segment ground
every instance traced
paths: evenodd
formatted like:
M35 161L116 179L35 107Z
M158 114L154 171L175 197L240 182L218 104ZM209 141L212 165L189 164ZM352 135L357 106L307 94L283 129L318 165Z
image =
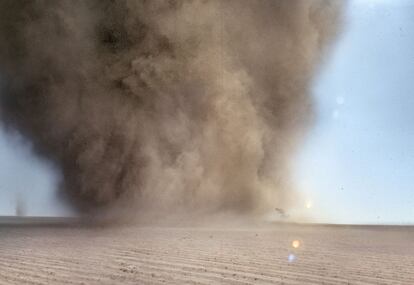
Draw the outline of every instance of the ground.
M372 227L288 225L274 224L249 228L223 228L131 227L93 227L70 225L63 226L49 225L6 225L0 226L0 284L388 284L414 284L414 228L406 227Z

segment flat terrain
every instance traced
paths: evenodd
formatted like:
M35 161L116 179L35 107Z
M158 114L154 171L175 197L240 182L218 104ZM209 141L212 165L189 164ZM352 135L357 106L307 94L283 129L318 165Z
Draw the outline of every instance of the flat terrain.
M35 226L19 225L0 225L0 284L414 284L414 229L409 227L372 227L273 225L248 229L210 228L154 228L142 227L90 228L83 226L70 225L60 226L44 224ZM292 248L293 240L299 240L298 248Z

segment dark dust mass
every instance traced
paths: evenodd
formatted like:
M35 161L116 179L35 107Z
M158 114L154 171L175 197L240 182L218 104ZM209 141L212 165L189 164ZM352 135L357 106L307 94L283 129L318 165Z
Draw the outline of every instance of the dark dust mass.
M37 154L53 162L62 173L62 191L80 212L95 213L121 211L186 211L207 213L221 210L250 213L259 213L275 207L287 208L295 196L289 174L289 160L312 120L312 103L309 94L309 86L326 48L337 33L341 1L306 0L254 1L97 1L25 1L5 0L0 2L0 67L4 83L1 95L1 119L8 128L16 129L31 141Z

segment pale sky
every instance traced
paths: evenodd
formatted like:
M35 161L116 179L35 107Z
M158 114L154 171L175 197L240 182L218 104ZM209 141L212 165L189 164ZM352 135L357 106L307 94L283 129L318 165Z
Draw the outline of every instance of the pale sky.
M0 129L0 215L14 215L15 211L16 201L19 196L24 203L27 215L52 216L59 215L57 216L67 215L71 212L68 206L63 203L58 197L57 189L59 176L54 167L48 163L33 155L30 144L24 140L17 134L11 134Z
M338 41L333 48L314 84L312 91L315 102L317 120L295 162L295 177L300 191L309 208L304 210L317 222L348 223L414 223L414 186L412 182L414 169L414 0L355 0L348 6L346 23ZM67 215L71 210L57 198L58 175L52 166L31 154L29 145L16 135L7 135L0 129L0 215L14 215L17 195L25 196L28 215Z
M304 149L299 155L296 177L306 198L314 202L309 212L318 221L341 223L414 223L414 186L413 182L414 168L414 1L382 0L360 0L351 2L348 10L345 28L317 79L314 85L313 92L317 108L317 123L309 136Z

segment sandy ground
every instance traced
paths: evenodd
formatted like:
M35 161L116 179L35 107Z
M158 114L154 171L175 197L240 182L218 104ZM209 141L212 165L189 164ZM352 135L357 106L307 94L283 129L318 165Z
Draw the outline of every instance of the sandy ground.
M12 226L1 225L0 230L0 284L414 284L414 228L404 227L359 227L273 225L248 229L210 228L159 228L137 227L93 228L74 226ZM299 248L295 249L291 246L294 240L300 240Z

